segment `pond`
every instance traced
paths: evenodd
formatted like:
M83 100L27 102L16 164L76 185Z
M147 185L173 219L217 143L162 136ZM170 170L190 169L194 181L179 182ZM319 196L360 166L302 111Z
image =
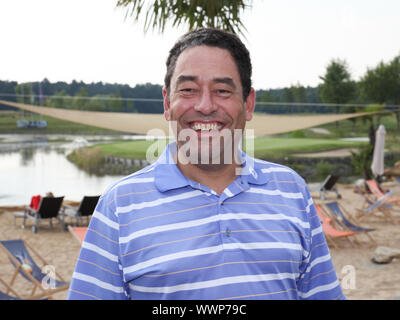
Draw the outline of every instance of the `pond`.
M130 137L95 136L47 135L30 135L11 134L7 135L0 135L0 206L9 206L29 204L31 197L38 194L43 195L48 192L52 192L56 196L65 196L65 200L80 201L84 195L100 195L112 183L123 176L99 176L91 175L79 169L66 158L67 154L76 148L90 144L130 138Z

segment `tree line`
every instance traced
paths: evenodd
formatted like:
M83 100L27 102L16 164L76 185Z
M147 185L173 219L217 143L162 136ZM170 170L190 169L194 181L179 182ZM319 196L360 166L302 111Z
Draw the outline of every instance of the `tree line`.
M285 88L277 89L257 90L256 112L269 113L298 113L302 112L311 113L343 113L377 110L385 108L395 112L399 128L400 128L400 68L400 55L387 62L380 62L376 67L368 69L358 82L353 80L349 71L349 67L345 60L337 59L332 59L326 68L325 73L320 76L321 82L317 87L305 87L299 83ZM61 82L52 83L46 79L40 82L20 83L13 81L0 81L0 98L31 104L41 105L50 107L97 111L116 112L163 113L162 96L162 86L158 84L139 84L134 87L120 84L111 84L100 82L87 84L73 80L71 83ZM369 108L364 107L371 104Z
M87 84L83 82L74 80L70 83L64 82L58 82L52 83L47 78L39 82L19 83L15 81L0 81L0 98L6 100L28 104L47 106L48 107L95 111L114 112L163 113L163 107L161 102L162 98L162 86L148 83L144 84L139 84L134 87L128 85L118 84L112 84L100 82Z

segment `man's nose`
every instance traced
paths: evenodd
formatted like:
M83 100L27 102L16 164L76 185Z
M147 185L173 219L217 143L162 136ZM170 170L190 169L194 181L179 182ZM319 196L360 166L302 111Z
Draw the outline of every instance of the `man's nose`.
M200 97L198 102L194 107L195 110L204 114L209 114L215 111L216 111L216 106L213 99L212 93L208 90L202 90Z

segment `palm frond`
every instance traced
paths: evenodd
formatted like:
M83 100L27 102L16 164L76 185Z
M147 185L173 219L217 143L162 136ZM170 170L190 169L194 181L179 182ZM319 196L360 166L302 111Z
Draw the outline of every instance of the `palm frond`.
M213 27L238 34L244 35L243 31L247 31L240 16L243 11L251 7L252 0L157 0L149 1L139 0L118 0L117 7L123 7L127 9L127 16L131 16L137 23L145 9L144 33L151 29L158 29L159 32L163 33L168 22L171 22L173 27L183 25L187 25L189 30L196 29L202 27ZM146 2L147 6L144 8Z

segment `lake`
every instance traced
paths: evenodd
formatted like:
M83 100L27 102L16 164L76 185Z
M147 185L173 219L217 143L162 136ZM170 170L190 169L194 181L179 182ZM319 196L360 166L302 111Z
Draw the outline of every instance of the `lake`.
M50 191L56 196L65 196L66 200L80 201L84 195L100 195L112 183L123 176L99 176L91 175L79 169L66 158L67 154L76 148L96 143L133 138L130 136L118 137L108 136L90 136L54 135L32 135L9 134L0 136L0 206L9 206L29 204L33 195L43 195Z

